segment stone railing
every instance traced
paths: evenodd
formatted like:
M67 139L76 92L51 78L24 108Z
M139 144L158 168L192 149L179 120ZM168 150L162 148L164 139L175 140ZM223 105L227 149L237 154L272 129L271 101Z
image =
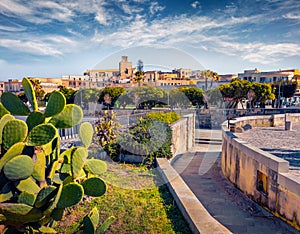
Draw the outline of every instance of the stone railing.
M222 124L222 136L223 140L222 147L222 172L227 178L247 196L278 217L279 217L300 231L300 178L289 171L289 162L283 159L277 157L267 152L265 152L238 138L229 130L227 121ZM242 127L249 123L252 127L273 126L280 126L284 125L286 119L286 115L274 115L272 116L251 116L238 118L230 121L230 127ZM290 114L289 119L293 122L300 122L300 114Z

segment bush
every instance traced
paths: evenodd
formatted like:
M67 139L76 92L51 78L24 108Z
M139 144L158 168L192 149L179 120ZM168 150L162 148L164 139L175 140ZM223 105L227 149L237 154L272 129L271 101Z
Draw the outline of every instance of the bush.
M175 122L180 119L180 115L179 115L175 112L169 112L165 113L159 112L154 112L147 114L145 117L145 119L155 120L160 121L162 121L168 124L171 124Z
M143 118L145 119L140 119L138 123L134 126L129 129L120 139L120 144L126 153L131 153L138 155L144 155L145 157L144 163L148 165L153 165L155 158L171 158L172 154L171 150L172 138L172 131L169 125L179 119L179 115L174 112L164 113L150 113Z

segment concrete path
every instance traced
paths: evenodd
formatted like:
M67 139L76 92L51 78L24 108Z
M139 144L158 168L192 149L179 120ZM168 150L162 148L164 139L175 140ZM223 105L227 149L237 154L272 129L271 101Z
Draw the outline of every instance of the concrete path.
M220 166L221 152L221 130L205 130L196 130L196 151L177 156L172 162L174 168L182 177L185 182L212 216L234 233L269 234L300 233L296 230L266 211L244 196L240 191L230 184L222 175Z

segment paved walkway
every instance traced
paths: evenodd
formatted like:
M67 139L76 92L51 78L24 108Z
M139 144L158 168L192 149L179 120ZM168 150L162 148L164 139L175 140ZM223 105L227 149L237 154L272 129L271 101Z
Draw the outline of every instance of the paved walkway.
M177 157L172 163L173 167L180 173L183 179L212 216L234 233L269 234L300 233L291 227L263 209L250 200L243 196L241 192L233 186L222 175L220 165L221 153L221 132L218 130L196 130L196 153L187 153Z

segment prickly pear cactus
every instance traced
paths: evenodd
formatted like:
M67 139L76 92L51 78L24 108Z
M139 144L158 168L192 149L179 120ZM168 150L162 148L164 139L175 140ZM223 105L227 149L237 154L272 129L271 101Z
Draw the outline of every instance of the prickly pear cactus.
M59 92L55 92L50 96L48 105L44 113L39 112L34 91L30 81L25 78L22 83L30 104L29 108L12 93L4 93L1 98L0 110L0 225L4 224L6 233L54 233L55 221L60 220L63 216L65 209L80 202L84 196L102 196L106 190L106 184L99 176L107 170L105 162L94 159L88 159L88 148L92 141L93 129L89 123L84 123L80 128L80 138L83 143L83 147L73 147L61 153L60 140L57 128L69 128L79 123L82 118L82 110L76 104L67 105L64 96ZM97 233L114 221L112 217L99 227L99 218L98 211L95 207L78 225L78 229L82 229L86 233ZM28 115L26 122L17 119L12 115Z

